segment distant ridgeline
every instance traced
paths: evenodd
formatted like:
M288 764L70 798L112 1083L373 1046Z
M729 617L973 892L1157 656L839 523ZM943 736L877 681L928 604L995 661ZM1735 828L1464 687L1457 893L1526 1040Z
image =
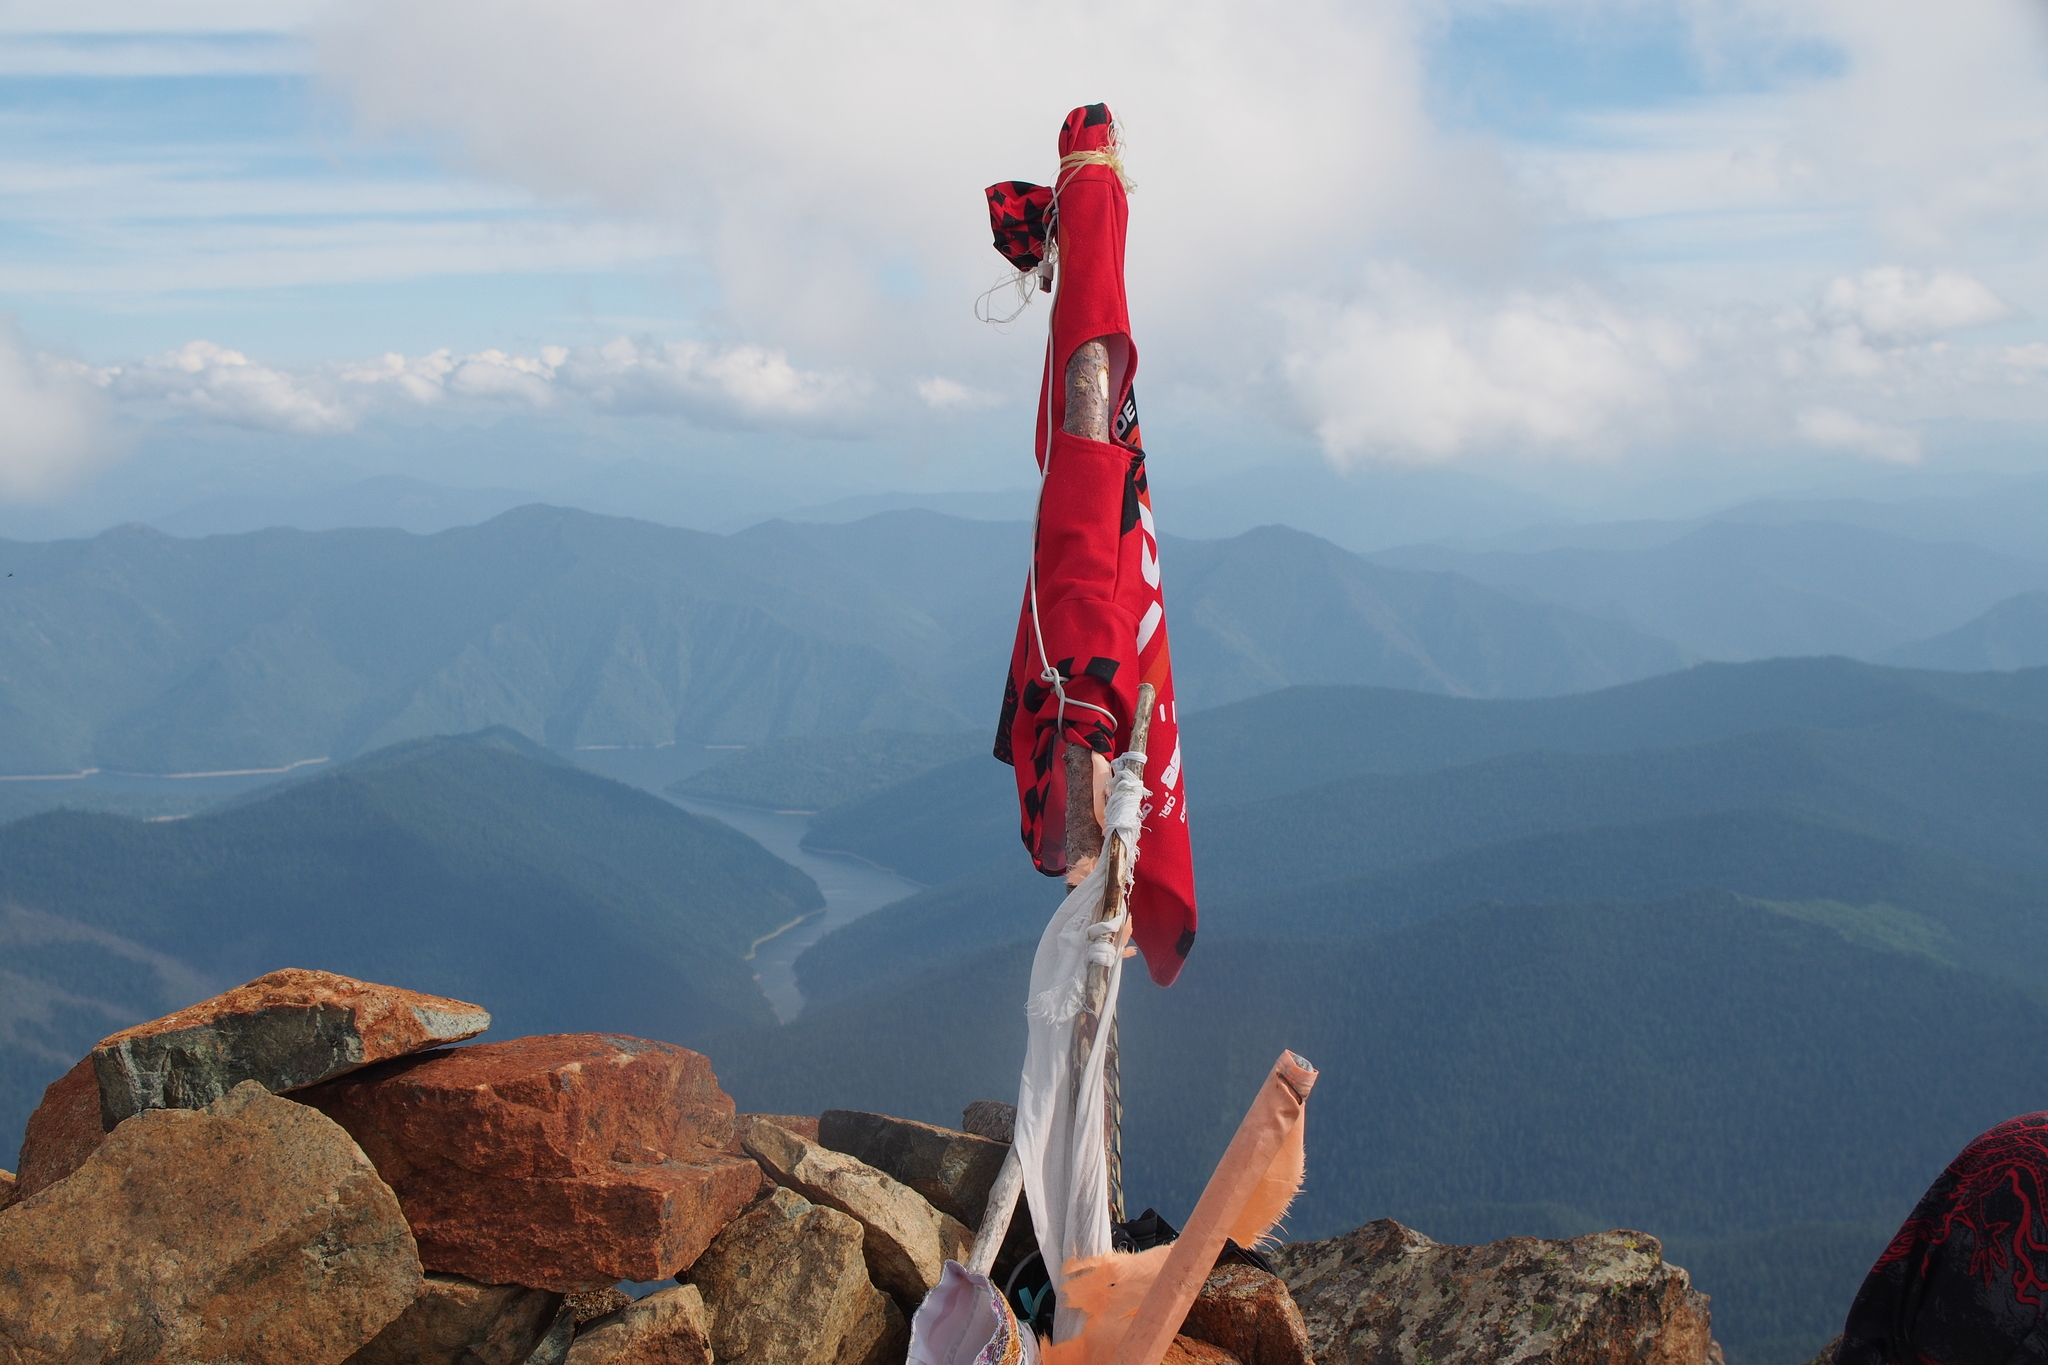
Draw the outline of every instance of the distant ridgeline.
M1998 1120L2048 1103L2048 670L2002 675L1919 674L1833 659L1703 667L1589 695L1533 701L1478 701L1363 688L1296 688L1196 715L1186 725L1205 929L1176 988L1128 990L1122 1019L1129 1188L1140 1202L1185 1210L1260 1070L1286 1044L1324 1066L1310 1123L1310 1181L1289 1236L1317 1236L1389 1213L1450 1241L1628 1226L1654 1231L1715 1299L1716 1330L1737 1365L1797 1365L1836 1331L1858 1279L1925 1185L1964 1141ZM788 1113L856 1103L939 1122L966 1097L1014 1087L1028 957L1057 893L1016 851L1014 801L999 765L973 758L941 765L816 818L809 843L852 852L931 884L931 889L827 935L797 963L811 1009L796 1024L716 1039L722 1074L745 1107ZM723 780L766 760L739 755Z
M188 540L129 525L83 541L0 544L8 572L0 606L0 777L100 769L155 773L271 767L317 757L342 758L402 739L505 725L549 746L753 742L878 728L941 734L993 726L1022 583L1026 527L903 511L843 526L774 522L728 537L533 505L476 525L422 537L395 530L270 531ZM1171 541L1181 704L1194 710L1295 683L1369 683L1464 695L1546 695L1603 686L1682 667L1684 652L1625 623L1524 600L1453 574L1383 567L1306 534L1275 527L1216 542ZM0 782L1 815L52 795Z

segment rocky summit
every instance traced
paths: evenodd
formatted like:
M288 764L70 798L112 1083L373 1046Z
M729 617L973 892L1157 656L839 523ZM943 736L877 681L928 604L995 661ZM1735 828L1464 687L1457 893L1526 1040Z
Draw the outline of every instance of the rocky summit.
M1011 1135L1007 1105L974 1101L958 1131L881 1114L739 1115L702 1054L616 1034L551 1035L453 1047L488 1024L481 1008L322 973L287 970L104 1041L50 1087L28 1126L17 1177L0 1171L0 1365L200 1365L902 1365L912 1316L947 1260L963 1260ZM1188 1365L1719 1365L1705 1297L1639 1232L1452 1248L1385 1220L1331 1240L1275 1248L1268 1264L1230 1249L1209 1277L1165 1359ZM1029 1218L1018 1219L998 1267L1029 1253ZM617 1288L669 1281L636 1299Z

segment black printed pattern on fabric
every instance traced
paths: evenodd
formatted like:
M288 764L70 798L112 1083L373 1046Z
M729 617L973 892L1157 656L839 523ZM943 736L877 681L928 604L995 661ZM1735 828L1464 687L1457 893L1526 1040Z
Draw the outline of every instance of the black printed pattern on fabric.
M1837 1365L2048 1365L2048 1324L2042 1313L2048 1301L2048 1113L2034 1113L2001 1123L1969 1144L1930 1187L1871 1270L1850 1308Z
M1044 258L1049 211L1052 204L1051 188L1020 181L1006 181L989 186L986 191L996 250L1019 271L1035 270Z

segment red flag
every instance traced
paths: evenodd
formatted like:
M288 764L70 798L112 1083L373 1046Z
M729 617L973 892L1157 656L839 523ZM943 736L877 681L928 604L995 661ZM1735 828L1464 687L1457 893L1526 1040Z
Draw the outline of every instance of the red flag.
M1098 103L1069 114L1060 135L1061 173L1053 192L1012 181L988 189L998 250L1023 270L1045 255L1043 232L1056 234L1058 278L1035 440L1042 481L1034 543L1034 574L1028 581L995 744L995 755L1016 768L1024 842L1040 872L1064 874L1065 748L1071 741L1112 757L1128 745L1138 685L1149 681L1156 691L1145 777L1150 792L1130 902L1134 938L1156 983L1171 985L1193 944L1197 922L1182 765L1155 531L1133 388L1138 357L1130 335L1123 266L1128 208L1121 176L1107 155L1115 152L1111 112ZM1096 441L1062 431L1064 374L1075 349L1100 338L1109 350L1112 440Z

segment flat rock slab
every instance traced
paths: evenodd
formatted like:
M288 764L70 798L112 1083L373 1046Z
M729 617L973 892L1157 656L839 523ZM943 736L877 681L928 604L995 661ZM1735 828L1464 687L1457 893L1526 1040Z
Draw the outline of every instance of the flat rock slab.
M695 1260L721 1228L762 1190L761 1170L733 1144L734 1107L702 1055L667 1044L605 1034L549 1035L437 1052L376 1066L294 1096L334 1118L356 1138L397 1193L429 1269L491 1283L517 1283L563 1292L668 1278Z
M242 1082L253 1080L275 1093L318 1083L373 1063L472 1037L489 1027L490 1015L475 1005L317 971L286 968L173 1014L102 1039L92 1052L105 1129L137 1113L154 1109L204 1107Z
M829 1149L847 1154L883 1172L924 1196L935 1208L971 1228L980 1226L989 1192L1007 1154L1008 1144L933 1125L862 1111L829 1110L820 1116L816 1140Z
M247 1082L205 1109L147 1112L119 1126L71 1177L0 1212L0 1321L9 1365L83 1365L87 1362L291 1361L308 1365L339 1365L404 1311L417 1298L423 1276L396 1198L349 1135L320 1114Z
M699 1289L692 1284L657 1291L611 1314L592 1321L579 1329L567 1354L568 1365L712 1365L710 1317Z
M771 1122L810 1141L818 1142L820 1122L817 1116L758 1114L742 1114L737 1117L738 1126L742 1129L753 1121L760 1120Z
M562 1304L562 1295L516 1285L483 1285L457 1276L427 1275L418 1296L401 1315L347 1359L347 1365L523 1365L553 1323Z
M78 1169L105 1138L98 1085L92 1058L88 1057L46 1088L41 1103L27 1121L17 1172L17 1186L13 1199L22 1199L49 1187ZM0 1200L0 1207L11 1201Z
M1218 1266L1206 1280L1181 1329L1183 1334L1226 1350L1244 1365L1316 1365L1305 1322L1284 1281L1252 1265L1235 1263Z
M1013 1142L1016 1109L1014 1104L996 1100L977 1100L969 1103L962 1112L962 1130L969 1134L986 1138L1008 1145Z
M1337 1239L1283 1246L1271 1255L1302 1313L1314 1358L1321 1365L1384 1365L1428 1359L1436 1365L1516 1365L1718 1365L1722 1353L1712 1337L1708 1299L1692 1289L1686 1271L1663 1262L1659 1241L1643 1233L1616 1231L1563 1240L1515 1238L1475 1247L1445 1246L1391 1220L1377 1220Z
M960 1222L940 1212L920 1194L881 1171L849 1155L803 1139L769 1122L756 1120L744 1131L742 1143L778 1185L795 1191L811 1202L843 1212L856 1219L863 1229L866 1264L873 1283L913 1308L938 1283L946 1259L965 1261L973 1244L973 1232Z
M870 1282L863 1253L864 1230L854 1218L831 1208L815 1205L790 1189L779 1187L732 1222L688 1272L689 1282L700 1290L711 1312L712 1344L718 1365L879 1365L902 1359L908 1336L907 1323L893 1301Z

